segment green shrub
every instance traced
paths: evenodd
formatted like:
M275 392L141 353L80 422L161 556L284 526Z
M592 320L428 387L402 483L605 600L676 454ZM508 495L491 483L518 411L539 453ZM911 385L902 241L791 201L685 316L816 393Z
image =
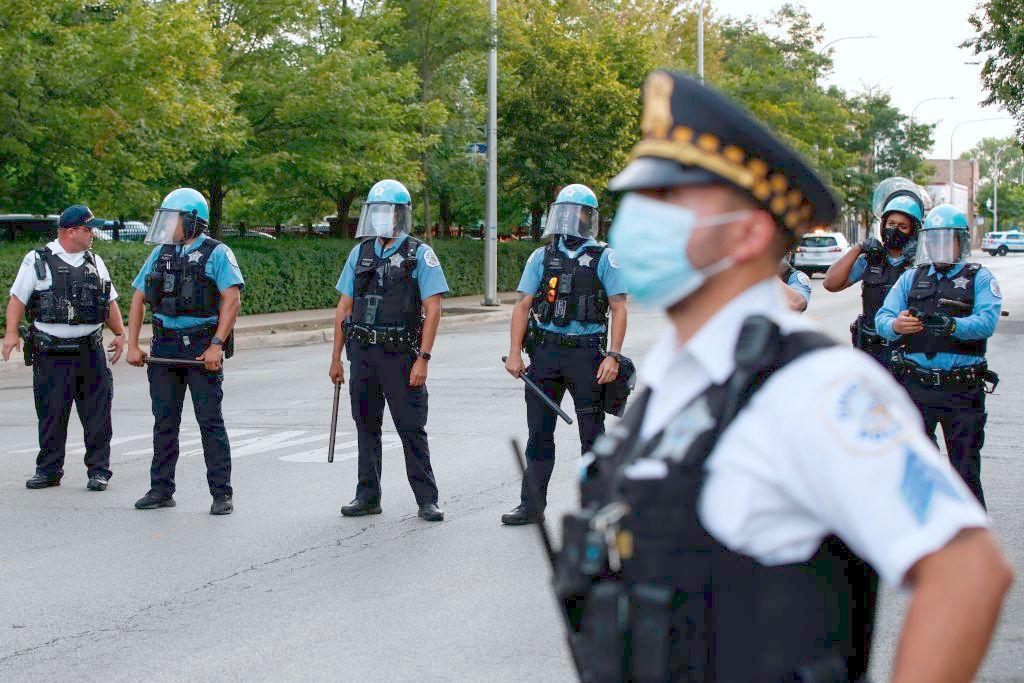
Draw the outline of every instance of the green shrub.
M335 286L347 255L356 244L352 240L282 238L275 241L245 238L227 240L236 256L246 281L243 298L242 314L252 314L331 307L336 306L338 295ZM449 296L483 294L483 241L465 240L436 240L434 247L445 273L451 291ZM152 248L148 245L125 242L103 242L96 240L93 249L104 259L119 295L123 314L126 318L132 291L131 284ZM498 291L515 290L527 258L538 245L531 241L498 244ZM0 242L0 282L10 289L25 253L41 246L43 242ZM0 309L0 324L4 316Z

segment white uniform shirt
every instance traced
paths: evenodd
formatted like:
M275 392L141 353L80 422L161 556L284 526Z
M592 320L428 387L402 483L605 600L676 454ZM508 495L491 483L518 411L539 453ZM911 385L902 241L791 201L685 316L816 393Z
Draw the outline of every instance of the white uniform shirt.
M987 515L946 460L922 431L920 415L906 393L875 361L851 347L836 347L808 353L772 375L722 436L706 463L708 472L698 505L701 524L724 546L771 566L805 561L813 556L826 536L835 534L892 585L899 585L914 562L944 546L962 529L987 526ZM650 350L638 373L652 393L640 434L646 440L667 426L677 426L676 439L687 425L706 423L709 416L692 411L679 412L713 382L722 382L734 371L734 347L743 321L758 313L775 321L784 332L814 328L810 323L785 308L774 279L753 286L720 311L682 348L673 328ZM664 477L664 463L643 461L634 466L635 477Z
M37 255L33 250L25 256L9 293L27 306L34 291L43 291L52 287L53 281L48 265L44 261L45 279L38 279L35 266ZM85 336L101 328L102 324L74 325L33 322L36 329L55 337L67 339ZM57 239L46 245L52 253L73 267L80 267L85 261L85 252L69 253L61 245ZM94 252L95 265L100 278L108 283L111 279L109 273L101 257ZM110 301L117 299L117 293L111 284Z

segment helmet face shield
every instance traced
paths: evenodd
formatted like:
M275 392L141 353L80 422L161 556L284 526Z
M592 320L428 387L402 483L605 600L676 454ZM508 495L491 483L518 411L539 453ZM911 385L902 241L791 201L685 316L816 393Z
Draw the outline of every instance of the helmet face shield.
M596 237L599 214L596 208L579 204L569 203L558 203L550 205L543 237L558 235L586 238Z
M367 203L363 205L356 233L356 238L381 238L388 239L395 238L403 234L407 234L411 231L412 217L411 206L403 204L381 203Z
M148 244L176 244L180 239L175 239L179 226L183 227L181 214L178 210L161 208L156 210L144 241Z
M919 244L917 250L917 265L931 264L937 267L950 266L957 264L969 257L971 252L970 240L966 230L949 228L923 230L919 236Z

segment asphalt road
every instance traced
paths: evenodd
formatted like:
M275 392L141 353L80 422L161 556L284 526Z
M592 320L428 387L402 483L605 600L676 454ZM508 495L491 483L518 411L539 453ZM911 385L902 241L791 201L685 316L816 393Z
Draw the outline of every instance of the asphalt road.
M434 525L418 519L391 421L385 420L384 514L367 519L344 519L337 510L352 498L356 476L354 433L344 392L336 463L324 462L332 392L327 376L327 345L242 351L227 365L225 411L233 442L236 513L211 518L196 424L190 413L185 419L176 508L137 512L131 504L148 489L152 420L144 372L121 363L115 369L113 478L108 492L86 491L79 424L73 419L63 486L38 492L23 488L35 460L35 418L28 376L20 372L0 377L0 680L239 680L264 679L557 681L573 677L548 583L548 569L534 528L502 528L498 516L516 504L520 480L508 448L509 438L526 436L522 386L504 374L499 358L507 348L507 324L484 324L440 335L431 364L429 433L446 522ZM1018 574L1024 574L1024 533L1017 496L1024 486L1020 462L1024 430L1019 416L1024 380L1017 343L1024 331L1024 257L980 258L999 276L1012 317L1003 320L991 346L991 364L1004 378L991 398L983 475L994 527ZM984 670L983 680L1024 681L1024 580L1014 590ZM558 460L550 492L550 520L575 503L573 480L579 453L578 434L563 424L557 432ZM818 277L809 313L840 340L859 303L858 289L834 296L823 291ZM874 659L876 677L885 679L905 609L904 596L888 590L883 599ZM626 352L640 357L662 328L660 315L632 310Z

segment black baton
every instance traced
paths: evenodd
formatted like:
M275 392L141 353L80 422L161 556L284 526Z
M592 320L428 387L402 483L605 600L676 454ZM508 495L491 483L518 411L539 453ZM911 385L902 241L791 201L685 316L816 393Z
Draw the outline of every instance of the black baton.
M331 422L329 444L327 463L333 463L334 458L336 435L336 430L338 414L341 383L335 383L333 401L332 417Z
M536 382L534 382L525 372L519 376L529 388L539 397L543 400L545 404L569 425L573 424L572 418L560 408L560 406L551 399ZM502 357L502 363L507 362L507 357Z
M205 361L186 359L169 358L159 357L150 357L145 361L151 365L183 366L192 367L205 367Z

